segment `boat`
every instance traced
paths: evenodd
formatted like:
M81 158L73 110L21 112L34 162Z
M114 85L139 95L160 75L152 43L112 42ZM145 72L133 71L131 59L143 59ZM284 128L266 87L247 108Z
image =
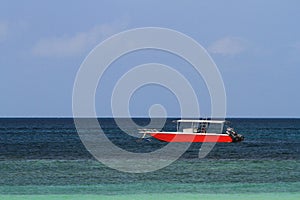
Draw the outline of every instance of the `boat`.
M161 141L170 142L190 142L195 143L199 142L201 143L206 142L227 143L236 142L240 142L244 140L244 136L235 132L233 128L227 127L223 132L225 122L227 121L223 120L209 120L205 119L201 120L186 120L182 119L180 120L176 120L177 124L177 132L159 131L152 129L142 130L143 134L144 132L143 139L148 135Z

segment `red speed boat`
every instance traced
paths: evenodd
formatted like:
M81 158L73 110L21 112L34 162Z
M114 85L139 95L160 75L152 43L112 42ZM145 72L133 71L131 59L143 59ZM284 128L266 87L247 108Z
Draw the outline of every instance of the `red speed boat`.
M177 120L177 132L170 132L151 130L144 130L144 137L148 134L157 139L162 141L169 142L202 142L200 143L207 142L239 142L244 140L244 137L241 135L236 133L232 128L228 127L224 133L223 128L226 121L220 120Z

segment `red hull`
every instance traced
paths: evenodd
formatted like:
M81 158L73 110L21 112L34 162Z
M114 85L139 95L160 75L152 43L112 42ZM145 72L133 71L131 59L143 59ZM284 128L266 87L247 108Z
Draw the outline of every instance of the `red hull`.
M216 142L220 143L229 142L233 142L232 138L229 135L225 134L203 134L183 133L170 133L159 132L155 133L150 133L151 136L159 140L167 142L202 142L200 143L207 142Z

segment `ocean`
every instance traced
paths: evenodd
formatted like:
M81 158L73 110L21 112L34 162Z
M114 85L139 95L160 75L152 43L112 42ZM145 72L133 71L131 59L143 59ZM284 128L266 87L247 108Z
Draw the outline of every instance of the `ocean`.
M252 119L238 118L228 119L237 132L245 136L245 140L240 143L217 143L205 158L198 158L199 149L202 143L192 144L184 154L174 162L164 168L149 173L132 173L122 172L108 167L95 159L85 147L81 141L76 129L72 118L0 118L0 199L139 199L255 199L300 199L300 119ZM167 143L152 139L140 141L135 138L126 134L120 129L112 118L99 118L99 122L108 138L116 145L131 152L141 153L150 152L164 147ZM166 121L164 130L176 130L176 125L171 118ZM146 126L150 119L136 118L135 123Z

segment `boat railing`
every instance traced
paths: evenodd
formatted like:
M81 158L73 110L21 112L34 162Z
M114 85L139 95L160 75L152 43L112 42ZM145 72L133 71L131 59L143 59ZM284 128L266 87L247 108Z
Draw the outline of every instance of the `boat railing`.
M156 132L158 132L158 130L154 128L146 128L144 129L138 129L139 133L142 134L143 134L137 141L139 142L146 138L149 138L150 137L149 133Z
M154 132L158 132L158 130L154 128L148 128L144 129L138 129L139 133L147 133Z

